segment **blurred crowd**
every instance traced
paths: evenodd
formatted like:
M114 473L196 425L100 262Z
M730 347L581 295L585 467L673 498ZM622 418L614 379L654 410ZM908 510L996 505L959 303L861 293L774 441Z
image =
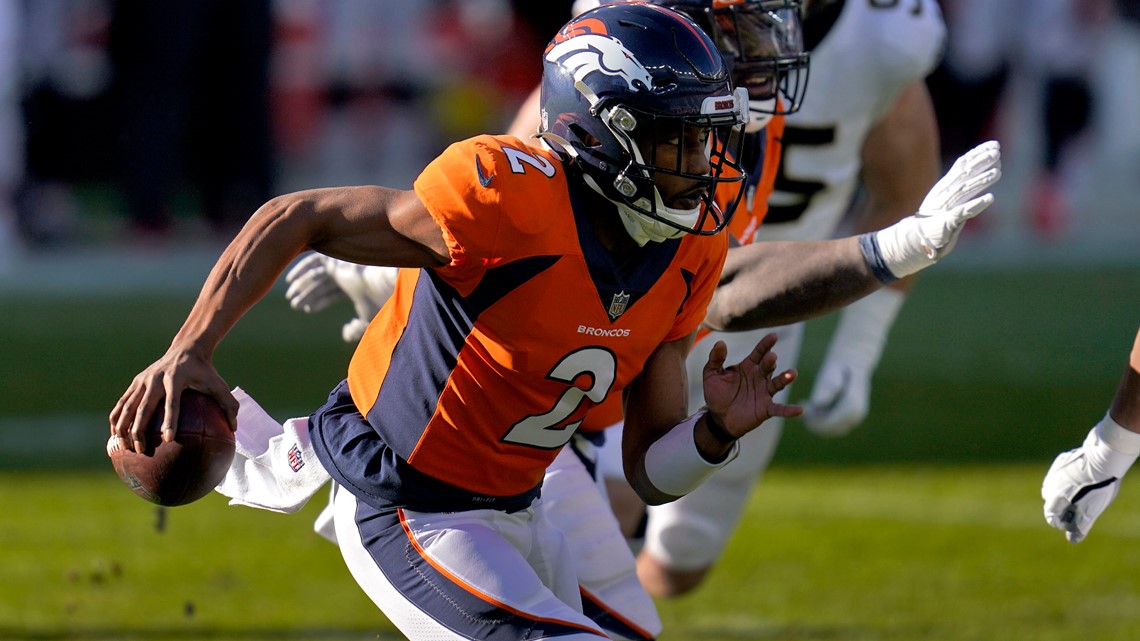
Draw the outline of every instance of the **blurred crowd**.
M0 0L0 208L0 253L22 246L34 249L95 240L160 243L177 231L228 237L263 202L279 191L322 185L367 182L409 187L414 176L447 142L477 132L505 129L517 106L541 77L539 51L570 14L570 3L493 0L192 0Z
M1034 147L1029 153L1021 204L1021 224L1044 239L1060 240L1073 231L1077 192L1087 185L1096 154L1102 162L1126 164L1123 180L1140 185L1140 129L1133 124L1140 100L1140 0L941 0L949 35L942 64L928 80L939 118L944 159L954 159L981 139L996 138ZM1133 223L1140 228L1140 220L1133 213Z
M316 186L369 183L408 188L421 168L451 141L473 134L506 130L517 106L541 76L541 48L571 13L571 0L0 0L0 256L78 243L161 244L173 236L228 237L263 202L276 193ZM1072 228L1072 187L1097 146L1120 160L1140 185L1140 124L1140 0L942 0L950 36L942 65L930 79L948 160L984 138L1036 141L1020 155L1031 160L1020 224L1045 238L1063 238Z

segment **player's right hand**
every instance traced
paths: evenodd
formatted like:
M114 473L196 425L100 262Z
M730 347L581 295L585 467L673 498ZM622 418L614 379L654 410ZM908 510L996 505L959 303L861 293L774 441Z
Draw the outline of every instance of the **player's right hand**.
M193 349L186 349L173 343L164 355L137 375L116 403L109 415L110 437L118 439L121 447L139 452L145 451L147 426L159 404L163 404L164 412L161 434L164 442L173 441L178 424L179 408L183 390L190 388L204 393L216 399L227 415L231 428L236 430L238 403L210 360Z
M993 201L993 195L989 191L1001 177L1000 146L996 140L981 144L960 157L927 194L917 213L875 233L876 242L885 264L896 278L902 278L932 265L951 251L967 221L984 211Z
M286 280L289 284L286 294L292 308L311 313L323 310L338 301L346 298L352 302L356 315L342 327L342 339L351 343L359 340L371 320L391 295L394 290L398 269L393 267L368 266L351 263L314 253L301 259L286 275Z
M1122 452L1106 443L1101 432L1102 428L1108 431L1125 429L1114 424L1104 427L1112 419L1107 418L1091 430L1081 447L1064 452L1057 456L1043 480L1041 494L1044 501L1044 515L1048 524L1064 532L1068 541L1075 544L1084 539L1097 519L1111 503L1120 489L1120 480L1138 457L1135 453ZM1134 434L1133 441L1140 436Z

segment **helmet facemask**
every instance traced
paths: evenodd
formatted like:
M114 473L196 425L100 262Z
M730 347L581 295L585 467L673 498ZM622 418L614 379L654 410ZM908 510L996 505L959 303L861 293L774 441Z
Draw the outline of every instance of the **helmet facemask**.
M773 115L794 113L800 108L806 89L809 72L809 55L804 50L799 0L775 0L745 1L715 0L699 12L684 2L676 7L689 15L709 33L731 67L734 86L747 88L750 100L748 133L763 129Z
M739 89L731 99L739 106L735 112L686 116L661 116L621 105L599 110L599 116L626 152L627 163L612 179L611 189L621 197L617 201L628 231L640 242L643 238L659 241L689 233L708 235L717 233L726 226L743 190L744 173L739 164L742 143L743 107L747 103L744 91ZM694 173L686 166L694 145L699 145L707 163L708 172ZM729 184L735 186L735 196L728 199L732 204L724 214L713 201L718 189L732 189ZM662 182L671 182L674 193L668 198L662 196ZM678 197L692 202L691 206L674 206Z
M747 91L733 90L728 64L706 32L684 15L652 4L631 2L608 4L587 12L566 25L546 48L542 81L540 139L547 146L571 159L590 187L617 205L628 233L640 244L677 237L684 233L715 234L725 227L743 188L744 173L738 164L748 106ZM737 182L736 198L719 197L715 200L725 204L724 213L713 203L718 184Z

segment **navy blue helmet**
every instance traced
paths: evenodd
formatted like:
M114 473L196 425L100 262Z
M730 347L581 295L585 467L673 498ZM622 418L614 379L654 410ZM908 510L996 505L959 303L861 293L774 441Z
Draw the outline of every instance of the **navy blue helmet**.
M804 51L801 0L649 0L684 13L694 19L712 38L730 65L735 86L746 88L751 99L750 109L754 125L766 123L765 115L793 113L799 109L806 91L809 72L809 53Z
M714 234L727 224L739 195L721 212L712 201L717 186L731 181L742 187L744 174L737 163L748 101L745 91L733 89L729 67L709 35L687 16L652 3L627 2L603 5L580 15L562 28L545 50L541 94L540 138L553 149L572 158L592 187L617 205L627 229L640 242L677 237L684 233ZM657 151L659 144L683 144L691 127L708 132L703 138L712 171L700 175L684 172L679 151L675 166L659 167ZM654 184L654 176L665 173L703 184L705 188L699 208L681 210L665 206Z

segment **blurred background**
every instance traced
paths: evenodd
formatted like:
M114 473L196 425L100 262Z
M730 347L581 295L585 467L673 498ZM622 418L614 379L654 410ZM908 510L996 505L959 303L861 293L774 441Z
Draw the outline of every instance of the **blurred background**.
M1 0L0 5L0 274L21 274L21 265L98 250L141 251L223 241L270 195L315 186L370 183L407 188L424 165L454 139L505 129L522 99L541 77L539 51L570 14L570 0L543 2L496 0L257 0L154 3L140 0ZM945 156L949 161L981 139L996 137L1004 143L1006 170L997 208L974 226L970 246L979 260L1129 259L1140 235L1135 205L1140 189L1140 13L1132 0L943 0L950 37L942 64L929 80L941 121Z
M0 638L161 638L135 629L111 604L140 599L171 578L166 569L128 587L112 582L146 565L119 550L122 522L163 534L145 545L167 550L176 534L214 542L219 555L198 586L219 603L171 601L175 620L209 622L208 607L224 610L251 595L240 573L279 564L281 554L324 555L339 568L334 548L314 541L305 519L275 526L267 515L225 509L219 496L164 517L122 488L102 453L107 413L133 375L165 350L220 250L255 209L274 194L315 187L370 183L408 189L421 168L455 139L506 130L523 98L540 79L540 50L570 14L570 0L0 0L0 354L0 564L10 591L0 590ZM968 226L952 257L923 276L894 329L876 377L871 417L847 439L819 440L792 421L753 510L758 547L742 535L730 569L696 601L662 609L670 625L685 625L721 611L759 610L762 622L733 619L746 629L725 638L978 639L1125 638L1140 622L1140 488L1128 485L1088 542L1073 550L1040 519L1039 481L1056 452L1076 446L1109 405L1140 316L1140 2L1103 0L942 0L950 37L941 65L931 77L946 164L982 139L1002 141L1004 174L994 207ZM249 313L216 354L219 371L281 419L310 412L343 375L351 348L339 339L349 306L310 316L290 311L281 286ZM377 614L343 573L310 585L313 598L333 601L318 625L359 625L360 634L281 633L294 624L289 578L259 588L282 608L264 638L369 638ZM229 545L251 529L293 528L293 538L317 549L237 553ZM796 397L806 395L826 343L828 318L810 324ZM1057 556L1073 573L1045 571L1040 560ZM1081 622L1093 621L1119 635L1089 633ZM356 598L351 624L337 604ZM672 638L720 638L706 630ZM77 513L91 530L77 540ZM862 603L888 591L894 602ZM1073 593L1099 594L1081 607ZM101 497L76 499L77 487ZM930 592L929 605L910 602Z
M42 253L99 247L143 248L230 237L255 208L275 193L316 186L366 182L407 188L420 169L451 140L505 128L518 104L541 77L539 51L570 14L570 2L508 2L500 0L363 1L264 0L172 2L93 0L2 1L0 11L3 116L0 136L3 206L0 252L8 266Z

